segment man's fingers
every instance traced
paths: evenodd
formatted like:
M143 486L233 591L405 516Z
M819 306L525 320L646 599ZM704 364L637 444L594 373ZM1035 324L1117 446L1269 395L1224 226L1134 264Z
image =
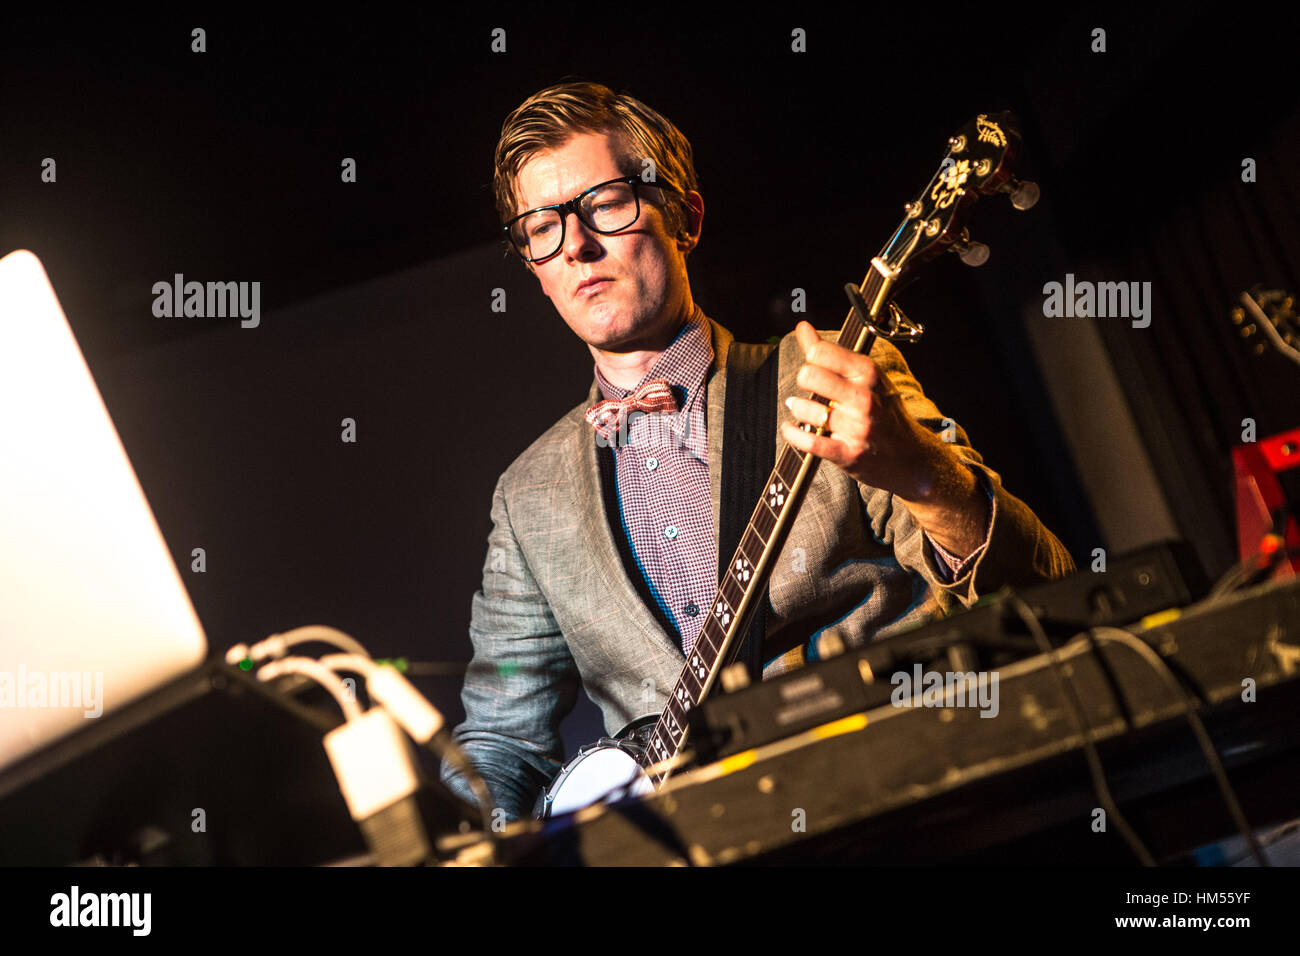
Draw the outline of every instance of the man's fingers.
M875 363L869 358L834 342L827 342L806 319L794 327L794 334L803 348L803 359L807 363L820 366L854 381L866 381L869 386L875 381Z
M843 376L850 381L865 383L869 387L874 387L878 374L874 362L868 357L852 351L834 342L824 340L806 320L801 320L796 327L796 336L804 351L806 364L823 368Z
M796 376L796 384L800 387L834 401L840 406L851 410L859 417L865 417L869 410L873 401L873 394L863 381L855 382L839 374L817 365L805 365L800 368Z
M822 458L833 460L832 455L836 444L833 439L804 431L791 422L782 422L780 428L782 435L791 446L801 451L810 452Z
M811 324L805 320L801 320L795 327L796 338L800 345L806 358L809 349L822 339Z
M823 426L829 431L834 432L838 431L842 432L852 425L862 426L866 423L855 406L837 403L834 409L814 400L791 396L784 403L796 419L817 426Z

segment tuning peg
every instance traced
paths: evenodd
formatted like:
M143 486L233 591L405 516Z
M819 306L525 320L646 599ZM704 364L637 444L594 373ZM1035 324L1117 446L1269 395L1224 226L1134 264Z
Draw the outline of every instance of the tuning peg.
M986 263L991 252L987 245L970 239L968 234L964 229L961 238L953 243L950 247L950 251L956 252L964 264L973 267L979 267Z
M1013 207L1018 210L1023 211L1030 209L1037 203L1040 197L1040 190L1037 184L1031 181L1023 181L1011 179L1001 188L1002 192L1009 194Z

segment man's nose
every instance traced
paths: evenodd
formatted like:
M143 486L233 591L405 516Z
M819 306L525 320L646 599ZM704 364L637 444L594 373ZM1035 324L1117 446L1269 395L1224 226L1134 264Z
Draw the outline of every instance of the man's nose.
M590 229L587 225L575 211L570 211L566 214L564 246L566 256L575 259L590 259L599 254L602 250L598 240L599 234Z

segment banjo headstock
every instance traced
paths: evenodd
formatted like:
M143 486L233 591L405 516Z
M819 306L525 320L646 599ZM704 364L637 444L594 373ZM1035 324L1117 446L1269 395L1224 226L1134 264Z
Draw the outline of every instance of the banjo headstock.
M989 255L987 246L970 240L965 224L976 201L982 196L998 193L1009 193L1014 207L1025 211L1037 202L1039 191L1034 183L1017 181L1013 176L1014 166L1020 155L1021 143L1017 123L1010 112L977 115L948 139L948 151L923 191L903 207L906 215L888 243L873 262L873 266L896 281L943 251L956 251L969 266L982 265Z

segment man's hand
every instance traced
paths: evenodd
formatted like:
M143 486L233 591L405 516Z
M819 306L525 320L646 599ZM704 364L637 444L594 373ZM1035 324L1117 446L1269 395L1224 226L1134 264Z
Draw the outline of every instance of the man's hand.
M807 359L795 379L800 387L835 401L828 418L826 406L808 399L792 397L786 403L796 420L822 427L832 434L820 436L800 429L792 422L781 423L781 434L791 446L830 461L859 482L896 494L933 541L961 557L970 554L985 540L989 503L975 476L945 442L908 415L899 392L871 358L822 339L809 322L801 321L794 331Z

